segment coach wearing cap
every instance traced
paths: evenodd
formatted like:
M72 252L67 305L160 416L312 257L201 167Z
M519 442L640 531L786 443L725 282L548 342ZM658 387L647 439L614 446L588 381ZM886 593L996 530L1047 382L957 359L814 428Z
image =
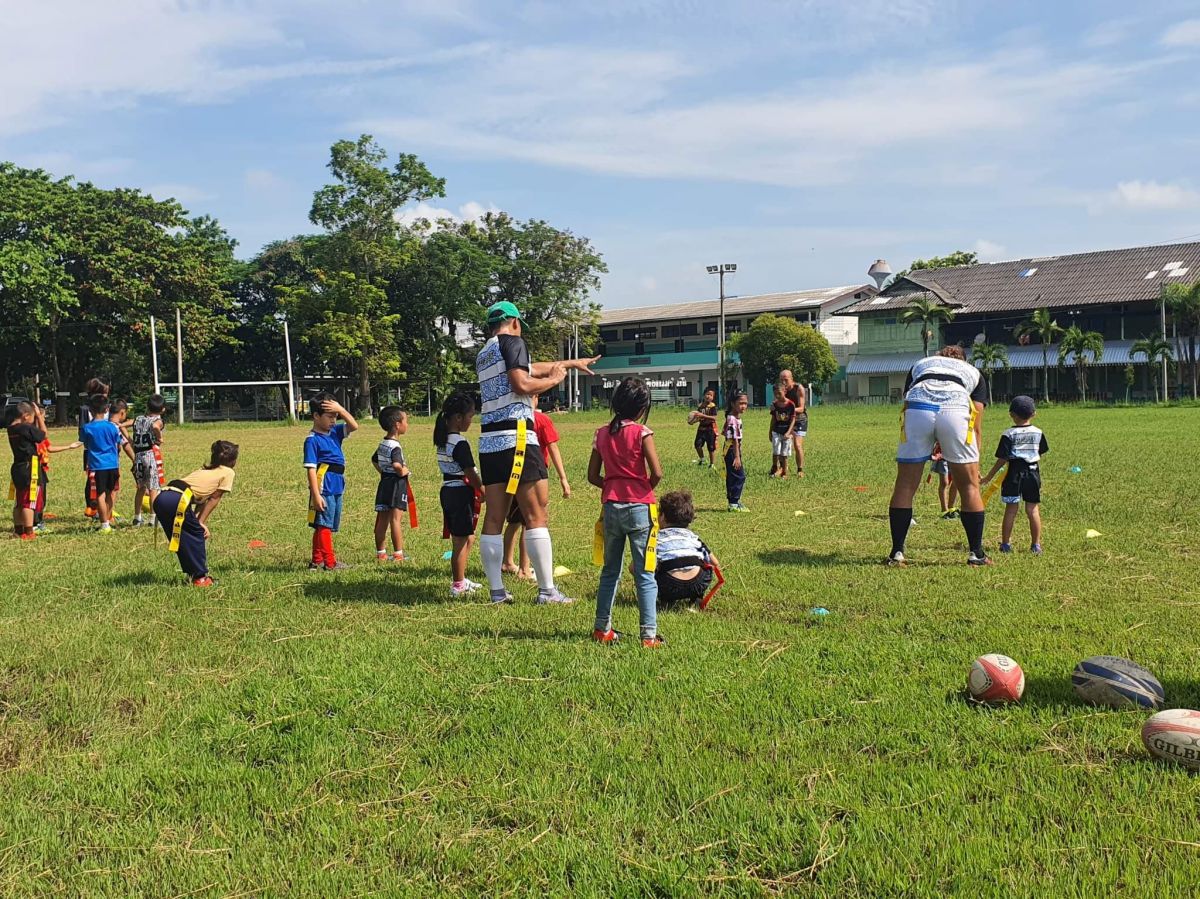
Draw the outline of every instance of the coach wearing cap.
M486 510L480 542L480 554L494 603L512 601L502 580L504 526L510 510L510 502L516 502L526 523L525 542L539 586L538 604L573 602L559 591L554 583L552 543L548 529L548 482L544 458L538 447L531 398L559 385L570 368L591 375L590 366L601 357L533 364L521 332L524 324L517 306L504 300L488 307L487 321L490 337L477 356L476 365L482 401L479 469L485 490Z

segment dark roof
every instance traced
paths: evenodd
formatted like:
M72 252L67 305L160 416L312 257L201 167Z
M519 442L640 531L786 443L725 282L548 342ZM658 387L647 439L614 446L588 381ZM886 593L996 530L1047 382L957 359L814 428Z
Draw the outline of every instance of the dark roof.
M930 294L963 314L1147 301L1158 299L1163 283L1190 283L1200 278L1200 242L1195 242L1045 257L1035 257L1011 261L913 271L898 279L876 298L861 301L843 310L843 314L855 315L903 308L915 294Z
M846 303L853 302L855 293L874 295L877 291L874 285L859 284L731 298L726 298L725 311L726 317L766 312L785 313L825 306L835 301ZM718 316L720 307L719 299L707 300L641 307L606 309L601 312L599 322L602 326L633 323ZM834 310L840 310L841 306L834 302Z

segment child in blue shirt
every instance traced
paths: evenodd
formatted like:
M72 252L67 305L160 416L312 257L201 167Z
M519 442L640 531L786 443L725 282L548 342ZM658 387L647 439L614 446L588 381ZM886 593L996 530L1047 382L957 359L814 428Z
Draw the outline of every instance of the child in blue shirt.
M309 402L314 427L305 440L303 450L303 463L306 470L310 496L308 522L313 529L312 554L309 570L341 570L350 567L337 560L333 546L332 535L340 526L344 488L345 457L341 445L348 436L358 429L358 424L351 414L328 393L318 393ZM340 415L342 423L336 423Z
M85 464L95 484L98 522L102 533L112 533L114 494L119 487L119 475L120 453L123 449L132 462L135 458L132 449L123 436L120 425L125 416L125 405L123 401L116 401L110 405L106 396L96 393L89 399L89 406L93 419L81 427L80 431L85 449ZM107 408L110 418L104 415Z

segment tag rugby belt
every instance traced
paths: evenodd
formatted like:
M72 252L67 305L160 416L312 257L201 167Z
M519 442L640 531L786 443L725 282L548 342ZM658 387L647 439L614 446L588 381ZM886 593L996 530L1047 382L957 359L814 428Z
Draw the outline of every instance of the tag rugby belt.
M336 474L344 474L345 469L344 465L336 463L322 463L317 468L318 494L322 490L325 477L331 471ZM310 498L307 521L308 525L313 525L316 519L317 513L315 506Z
M188 511L191 507L193 502L193 494L191 488L183 481L173 481L164 488L165 491L179 493L180 497L173 521L170 539L168 545L168 550L173 553L178 553L182 528Z
M35 455L30 460L30 466L31 470L28 491L29 508L34 509L36 508L39 492L39 481L40 477L39 468L40 461L39 456ZM10 481L10 487L7 499L15 501L17 497L17 491L15 481Z
M655 572L657 565L657 544L659 529L659 512L657 503L648 504L651 525L646 547L644 570L648 572ZM593 538L592 560L594 565L601 566L605 563L605 538L602 514L595 524Z

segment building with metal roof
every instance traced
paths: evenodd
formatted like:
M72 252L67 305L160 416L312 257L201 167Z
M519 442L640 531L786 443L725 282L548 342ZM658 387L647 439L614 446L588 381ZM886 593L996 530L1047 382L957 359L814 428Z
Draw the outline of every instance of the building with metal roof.
M898 401L908 369L921 354L920 325L903 323L898 314L916 298L930 298L954 311L953 320L936 327L929 346L959 344L968 349L977 343L998 343L1006 345L1009 369L996 379L999 392L1040 392L1043 361L1041 344L1024 345L1015 340L1013 331L1037 309L1048 309L1061 326L1099 332L1105 340L1104 354L1089 366L1089 396L1122 400L1126 393L1124 367L1131 364L1140 369L1133 394L1138 397L1152 393L1144 358L1132 358L1131 347L1137 339L1162 331L1161 294L1167 284L1200 281L1200 242L1041 257L908 272L898 276L882 292L846 307L842 314L859 318L859 344L847 367L848 393L851 398L871 402ZM1057 347L1050 347L1050 393L1067 399L1076 397L1074 371L1059 371Z

